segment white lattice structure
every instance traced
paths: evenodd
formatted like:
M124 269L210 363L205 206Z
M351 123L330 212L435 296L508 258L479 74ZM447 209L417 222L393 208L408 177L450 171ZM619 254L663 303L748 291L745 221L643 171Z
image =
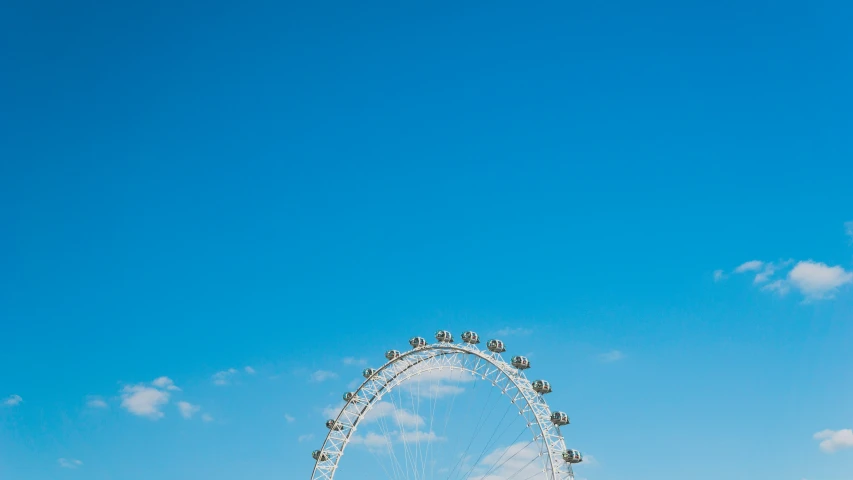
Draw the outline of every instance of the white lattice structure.
M500 353L483 350L472 344L439 342L401 352L375 371L359 387L334 420L337 424L327 435L321 449L314 454L316 462L312 474L312 480L333 480L346 447L363 418L382 397L413 377L436 371L460 372L488 382L517 407L519 414L523 417L538 448L541 461L541 475L536 475L536 479L559 480L574 480L571 464L564 459L567 451L559 428L551 422L551 411L543 397L533 389L523 372L504 361Z

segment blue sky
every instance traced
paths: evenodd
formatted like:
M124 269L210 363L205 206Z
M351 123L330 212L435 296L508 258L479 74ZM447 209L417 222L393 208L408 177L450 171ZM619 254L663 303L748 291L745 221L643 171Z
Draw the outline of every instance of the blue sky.
M278 2L132 3L10 1L0 6L0 226L0 479L307 479L327 408L367 364L378 365L384 351L441 328L505 335L512 352L530 353L538 372L560 388L548 399L572 414L571 444L597 458L582 477L597 480L710 478L852 480L853 465L853 243L853 161L849 2L545 2L533 7L514 2L447 2L297 5Z

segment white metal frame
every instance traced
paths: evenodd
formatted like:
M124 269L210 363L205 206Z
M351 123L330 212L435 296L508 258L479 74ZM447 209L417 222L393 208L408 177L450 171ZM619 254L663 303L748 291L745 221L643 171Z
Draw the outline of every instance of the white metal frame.
M501 354L479 349L476 345L466 344L436 343L404 352L381 367L356 390L357 400L348 402L335 419L341 426L341 430L332 430L326 435L321 451L327 456L316 461L312 474L312 480L332 480L348 442L367 412L386 394L409 379L427 372L444 370L466 372L489 382L518 407L520 415L524 416L538 446L541 456L547 456L542 476L548 480L573 480L572 466L563 460L562 455L566 448L559 428L550 422L551 412L542 395L534 391L524 373L503 360Z

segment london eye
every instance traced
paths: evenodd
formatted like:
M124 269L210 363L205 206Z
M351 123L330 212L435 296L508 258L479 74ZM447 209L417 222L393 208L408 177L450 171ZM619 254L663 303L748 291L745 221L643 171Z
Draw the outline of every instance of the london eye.
M566 447L562 431L570 425L569 414L549 407L544 397L553 391L550 382L543 379L529 380L525 374L531 367L530 359L522 355L511 356L509 363L502 358L507 349L501 340L491 339L481 348L479 334L469 331L462 333L460 342L455 342L451 331L437 331L432 344L422 337L411 338L406 351L388 350L383 365L362 370L363 379L351 384L352 389L342 395L343 406L327 408L326 435L320 448L312 452L314 463L311 480L574 480L572 465L583 461L582 453Z

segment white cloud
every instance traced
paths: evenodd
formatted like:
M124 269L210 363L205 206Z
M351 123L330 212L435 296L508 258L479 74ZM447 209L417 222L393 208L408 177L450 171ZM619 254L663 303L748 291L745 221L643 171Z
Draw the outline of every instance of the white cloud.
M75 459L58 458L58 463L61 468L75 469L83 465L82 461Z
M404 389L411 394L422 397L433 398L439 398L460 393L465 390L454 383L470 382L474 381L475 377L459 371L447 369L437 370L419 370L418 367L414 367L410 370L416 374L412 379L404 383L399 387Z
M493 333L496 336L502 337L523 336L528 335L532 333L531 329L520 327L516 328L506 327Z
M723 270L719 269L713 272L713 277L715 282L718 282L723 280L727 277L726 276Z
M417 414L401 408L397 408L392 403L385 401L379 401L373 404L364 417L360 424L367 425L384 418L390 418L401 428L405 427L414 428L423 426L426 423L424 418ZM336 418L340 412L342 407L334 407L330 405L323 409L323 415L330 420Z
M788 281L801 292L808 299L819 299L832 298L839 287L849 283L853 282L853 273L847 271L840 266L829 266L823 263L810 261L798 262L788 274Z
M255 369L250 366L246 366L244 369L245 372L250 375L254 375L256 373Z
M365 366L367 365L367 360L363 358L345 357L342 361L344 365L348 365Z
M348 390L354 390L358 388L365 381L361 378L357 377L350 381L347 385Z
M753 282L755 285L765 283L772 279L776 272L783 268L787 267L794 263L794 260L781 260L777 262L765 262L760 272L755 275Z
M312 440L314 438L314 434L306 434L298 437L298 442L301 443Z
M285 420L289 423L292 423L296 421L295 417L294 417L289 414L285 414L284 416Z
M333 372L324 370L317 370L311 374L311 380L315 382L321 382L325 381L329 379L337 378L337 374Z
M388 453L388 447L393 443L398 443L434 442L445 441L447 438L436 435L434 432L416 431L390 431L387 435L374 432L368 432L363 435L354 434L351 438L349 443L356 445L362 445L366 447L374 453Z
M327 405L323 410L323 415L328 419L333 419L337 417L340 412L342 407L335 407L331 405Z
M108 404L99 396L88 396L86 405L91 408L108 408Z
M624 358L625 355L619 350L612 350L608 352L598 355L598 359L602 362L608 363L618 361Z
M191 403L184 401L180 401L176 404L179 410L182 417L186 419L190 419L196 413L200 411L200 406L191 404Z
M784 280L777 280L762 287L762 290L767 291L775 292L781 296L785 295L789 292L790 288L789 284Z
M737 274L749 271L757 271L753 281L755 285L763 284L762 290L776 293L782 297L794 289L801 293L807 301L833 298L838 289L846 284L853 283L853 272L847 271L841 266L830 266L824 263L809 260L797 262L787 273L784 277L773 280L775 274L795 263L794 259L775 262L766 262L754 260L742 264L734 270Z
M389 437L372 432L368 432L364 435L353 435L350 441L350 443L357 445L363 445L375 453L378 452L387 451L387 447L391 444Z
M177 387L171 379L167 377L163 376L156 379L152 382L152 385L159 388L174 391L180 391L181 389Z
M382 418L388 417L392 418L399 427L409 427L413 428L425 425L425 419L417 414L401 408L397 408L391 403L385 401L381 401L373 404L371 409L367 413L361 423L369 424Z
M134 415L144 416L154 420L161 419L164 415L161 409L163 405L167 404L170 397L168 392L157 388L145 386L141 384L130 386L125 386L121 393L122 401L121 406Z
M395 437L401 442L412 443L429 441L427 442L442 441L446 439L439 436L432 431L427 432L418 430L414 431L406 431L402 430L399 432L395 432Z
M765 264L764 270L757 274L756 275L753 282L756 284L767 282L774 274L776 270L776 266L772 263Z
M455 395L464 392L464 388L454 385L448 385L439 383L437 384L431 384L426 387L421 389L419 393L423 396L431 398L441 398L450 395Z
M8 397L3 401L3 405L7 406L12 407L16 406L23 402L23 400L21 396L14 394Z
M537 445L533 444L520 442L506 447L497 448L482 459L480 464L469 478L473 480L502 480L508 478L522 478L535 477L543 471L543 462L545 457L540 457Z
M824 452L831 453L844 448L853 448L853 429L846 429L835 431L827 429L813 435L813 439L821 440L819 446Z
M734 273L742 273L750 271L758 271L764 266L764 262L757 260L753 260L751 261L747 261L735 268Z
M217 372L212 376L213 384L219 386L224 386L230 383L231 379L237 372L237 370L233 368L229 368L229 369Z
M214 419L210 414L206 413L205 413L201 415L201 420L204 422L210 422L214 421Z

